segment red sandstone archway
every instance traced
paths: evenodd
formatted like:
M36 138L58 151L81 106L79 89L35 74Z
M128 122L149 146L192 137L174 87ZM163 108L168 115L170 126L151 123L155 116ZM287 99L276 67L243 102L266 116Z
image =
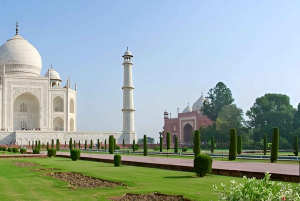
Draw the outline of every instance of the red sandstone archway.
M192 126L190 124L186 124L184 127L184 135L183 137L184 143L190 144L192 142L191 137L193 130Z

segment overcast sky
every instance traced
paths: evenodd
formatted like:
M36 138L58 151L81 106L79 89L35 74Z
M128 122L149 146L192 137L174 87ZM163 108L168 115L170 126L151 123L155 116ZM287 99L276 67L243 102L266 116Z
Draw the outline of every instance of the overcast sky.
M15 22L19 21L19 34L35 46L41 55L43 61L42 76L51 65L59 72L64 84L69 76L74 89L74 81L78 83L77 102L77 119L78 131L113 131L120 132L122 128L122 108L123 56L127 46L133 55L133 73L135 113L135 124L139 139L145 134L157 139L163 126L163 113L165 109L172 113L172 117L177 117L177 107L181 112L189 102L191 106L202 94L207 95L208 90L222 80L231 90L236 104L246 112L254 103L256 98L268 93L279 93L289 95L292 106L297 107L300 100L300 0L281 1L261 1L257 0L229 1L222 0L216 1L142 0L130 1L70 0L58 1L2 0L0 4L0 43L2 44L15 34Z

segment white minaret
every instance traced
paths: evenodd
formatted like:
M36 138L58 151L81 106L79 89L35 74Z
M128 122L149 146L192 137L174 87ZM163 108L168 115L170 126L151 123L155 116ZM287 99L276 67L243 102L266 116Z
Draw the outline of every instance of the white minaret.
M121 139L125 139L125 144L132 144L134 139L135 139L137 144L137 136L135 130L134 111L135 113L133 95L134 86L133 88L132 77L132 65L133 67L132 58L133 56L130 51L129 52L127 47L127 50L122 57L124 58L123 67L124 65L124 83L122 88L123 92L123 110L122 108L123 114L123 138Z

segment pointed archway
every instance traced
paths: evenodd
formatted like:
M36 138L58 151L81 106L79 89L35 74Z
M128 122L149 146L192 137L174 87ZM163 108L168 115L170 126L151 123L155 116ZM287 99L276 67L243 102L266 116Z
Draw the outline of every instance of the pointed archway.
M192 139L191 138L193 130L192 126L189 124L187 124L185 125L183 131L184 129L184 135L183 140L184 138L184 143L188 144L192 143Z

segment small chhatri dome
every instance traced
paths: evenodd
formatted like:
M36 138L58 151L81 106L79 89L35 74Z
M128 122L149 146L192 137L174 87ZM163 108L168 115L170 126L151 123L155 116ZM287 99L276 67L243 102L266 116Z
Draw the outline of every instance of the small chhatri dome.
M197 111L201 110L202 106L203 108L203 103L205 99L204 100L203 93L200 98L194 103L192 107L192 111Z
M0 47L0 68L3 72L3 68L5 65L5 72L7 75L18 76L36 76L34 77L40 76L42 65L42 60L40 55L36 48L18 34L18 26L16 29L16 34L10 39Z
M189 105L188 103L188 106L181 112L184 113L192 112L192 109Z
M132 53L128 50L128 46L127 49L127 50L122 57L128 56L133 57Z
M165 109L164 115L168 115L169 114Z
M46 72L44 77L49 77L49 72L50 74L50 79L53 80L57 80L61 81L59 73L53 69L52 70L52 66L51 69L50 69Z

